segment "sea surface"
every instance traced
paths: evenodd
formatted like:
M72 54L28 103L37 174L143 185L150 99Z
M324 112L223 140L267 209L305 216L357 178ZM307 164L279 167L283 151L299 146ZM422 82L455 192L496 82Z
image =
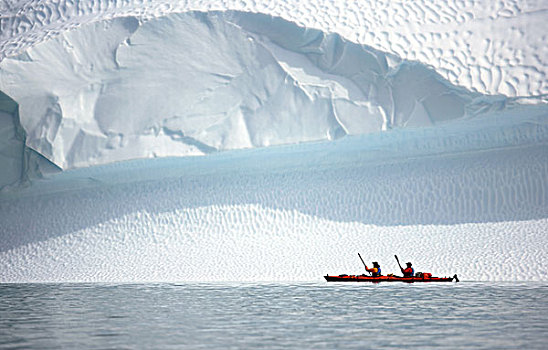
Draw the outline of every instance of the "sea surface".
M430 284L385 284L309 282L305 283L179 283L133 284L0 284L0 348L5 349L338 349L548 349L548 283L469 282Z

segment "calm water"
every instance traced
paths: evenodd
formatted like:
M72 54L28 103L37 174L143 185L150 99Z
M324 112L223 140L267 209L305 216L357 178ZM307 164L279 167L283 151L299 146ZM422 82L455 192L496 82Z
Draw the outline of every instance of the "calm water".
M259 284L8 284L0 285L0 348L49 349L127 349L131 348L154 349L184 348L189 349L285 348L307 349L458 348L481 349L548 349L548 285L532 283L517 284L464 282L457 284L408 285L404 284L339 284L335 283Z

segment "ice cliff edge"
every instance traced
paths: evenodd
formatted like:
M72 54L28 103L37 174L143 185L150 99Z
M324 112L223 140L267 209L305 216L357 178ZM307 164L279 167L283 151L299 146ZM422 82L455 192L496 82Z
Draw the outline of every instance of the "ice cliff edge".
M222 150L257 147L320 140L332 140L348 134L364 134L402 127L425 127L451 120L476 116L504 109L509 100L503 96L488 96L453 85L423 64L403 60L391 54L347 41L338 35L301 27L282 19L268 15L239 12L186 12L144 20L129 16L91 23L62 33L0 63L0 90L18 103L18 112L3 111L6 119L13 118L3 129L6 134L16 130L18 137L2 145L4 156L15 168L0 180L0 187L12 183L19 173L25 176L25 161L20 161L22 144L62 170L137 158L200 155Z

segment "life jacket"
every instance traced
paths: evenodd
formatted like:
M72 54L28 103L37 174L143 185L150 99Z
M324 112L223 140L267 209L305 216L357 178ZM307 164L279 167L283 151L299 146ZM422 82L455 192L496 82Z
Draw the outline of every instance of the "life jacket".
M412 268L405 268L403 272L405 277L410 277L414 276L414 268L410 267ZM410 274L409 271L409 270L411 270Z
M375 269L377 270L376 272L372 272L372 276L374 277L381 276L381 269L380 267Z

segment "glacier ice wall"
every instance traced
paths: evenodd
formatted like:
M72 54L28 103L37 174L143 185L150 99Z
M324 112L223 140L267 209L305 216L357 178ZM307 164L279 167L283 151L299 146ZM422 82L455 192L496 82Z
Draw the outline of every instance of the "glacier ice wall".
M419 269L440 275L458 273L464 280L546 280L548 196L548 129L546 104L546 57L544 39L537 29L546 27L541 2L378 2L372 3L317 1L183 1L3 1L0 28L0 90L8 94L0 99L1 160L0 227L0 278L2 282L59 281L318 280L323 273L362 273L355 252L382 262L386 272L398 272L393 253L412 261ZM194 157L114 161L172 155L205 155ZM231 8L265 13L214 12Z
M369 47L348 42L338 35L301 27L282 19L260 14L233 12L189 12L145 20L128 17L92 23L60 34L0 63L0 89L18 102L21 127L26 131L25 144L64 170L79 167L144 157L201 155L220 150L259 147L316 140L331 140L346 135L370 133L398 127L424 127L455 119L473 117L506 107L507 98L484 96L452 85L433 70L415 62L407 62Z
M397 148L383 147L379 154L370 155L373 146L385 146L382 139L372 144L359 136L330 142L227 152L201 157L133 161L64 172L48 180L39 181L22 194L0 200L0 268L2 281L251 281L298 280L319 281L325 273L362 273L364 269L355 253L360 252L365 259L380 261L386 273L399 271L393 254L412 261L419 271L429 271L442 276L458 273L462 280L496 280L543 281L547 280L546 265L548 191L546 181L548 170L548 154L546 144L438 155L421 155L417 149L402 160L398 155L411 147L408 142L388 142Z
M355 253L382 262L385 271L398 272L393 253L413 262L418 269L440 275L458 274L464 280L546 281L548 185L547 119L540 108L536 116L497 115L497 128L493 128L491 119L473 119L426 129L402 129L374 135L351 136L333 141L220 152L202 157L167 158L131 161L71 170L34 182L27 188L3 193L0 202L0 270L3 282L78 281L320 281L324 273L362 273L362 266Z

